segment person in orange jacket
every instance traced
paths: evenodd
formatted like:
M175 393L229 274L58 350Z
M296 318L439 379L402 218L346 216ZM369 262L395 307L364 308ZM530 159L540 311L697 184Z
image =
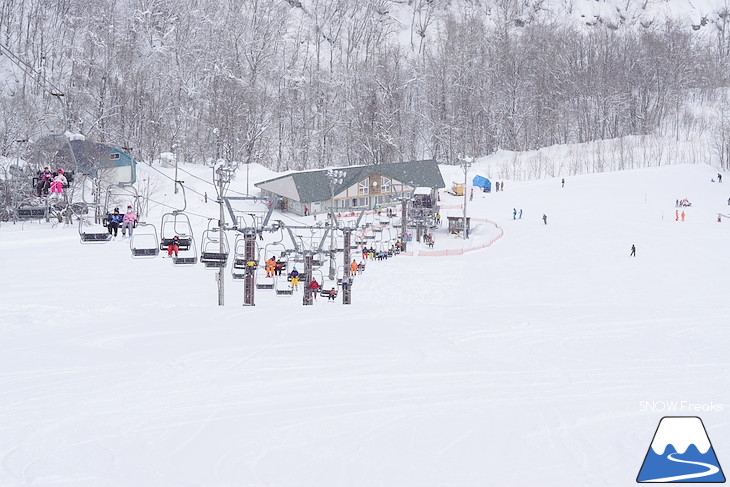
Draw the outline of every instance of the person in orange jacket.
M686 212L682 211L681 216L681 221L684 222L685 220L685 213Z
M353 259L353 260L350 264L351 273L352 275L356 275L357 274L358 266L355 259Z
M276 264L276 260L274 255L268 260L266 262L266 277L273 277L275 269Z

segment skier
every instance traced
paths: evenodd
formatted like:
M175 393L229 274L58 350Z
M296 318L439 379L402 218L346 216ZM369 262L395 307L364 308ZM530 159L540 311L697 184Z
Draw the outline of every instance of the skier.
M329 300L333 301L336 299L337 293L336 289L333 287L332 287L328 295L328 302Z
M316 300L318 292L320 288L320 286L318 282L317 282L315 278L313 278L310 282L308 288L308 292L310 292L313 298Z
M289 275L291 279L291 284L293 288L297 288L298 290L299 274L295 266L294 266L291 271Z
M123 216L119 212L119 208L115 208L113 212L107 216L107 228L110 235L112 234L116 238L118 235L118 231L119 227L122 222Z
M542 218L544 222L545 225L547 225L547 215L545 214L543 214Z
M517 211L516 208L513 208L513 220L516 219L517 215Z
M308 210L309 212L308 206L305 205L304 208L304 216L308 216Z
M353 260L350 264L351 273L352 275L356 275L357 274L358 266L355 259L353 259Z
M276 276L280 276L284 266L284 262L283 262L281 258L277 259L275 264L274 273Z
M719 172L717 175L718 181L720 184L722 181L722 176Z
M178 257L180 241L179 235L175 235L172 240L168 246L168 256L172 256L173 252L175 255L175 257Z
M564 189L565 182L565 178L562 178L562 186Z
M66 178L62 169L58 169L57 174L53 179L53 180L50 184L51 193L56 193L61 194L64 186L68 184L67 178Z
M266 261L265 272L266 270L266 278L273 277L275 269L276 264L276 260L275 256L272 256L271 258Z
M678 210L675 210L675 221L678 221L679 219L679 214Z
M474 200L473 199L474 188L472 187L470 191L470 201Z
M635 257L636 253L636 250L635 245L632 244L631 251L630 257L631 256Z
M134 226L137 221L137 216L133 209L131 205L127 207L127 212L124 214L123 219L122 230L123 238L127 238L125 234L127 229L129 230L129 237L131 238L133 234L133 230Z
M685 220L685 213L686 212L682 211L681 216L681 221L684 222Z
M39 175L37 189L37 194L39 197L46 193L47 196L50 184L53 178L53 175L50 170L49 167L45 167L42 173Z
M521 209L520 208L519 215L518 219L522 219L523 210Z

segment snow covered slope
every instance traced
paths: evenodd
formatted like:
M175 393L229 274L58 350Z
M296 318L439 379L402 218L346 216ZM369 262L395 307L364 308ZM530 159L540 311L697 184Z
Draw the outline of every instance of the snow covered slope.
M495 220L505 235L489 248L454 257L402 257L370 264L354 285L352 306L320 302L303 308L300 294L289 299L258 290L255 307L242 307L242 284L226 281L226 307L217 307L214 276L202 267L174 268L168 259L132 260L125 241L83 246L74 228L34 223L0 225L0 311L0 486L136 486L434 486L438 485L609 486L633 484L661 413L642 411L640 401L685 400L730 405L727 344L730 221L717 222L717 212L728 213L729 184L709 182L717 173L709 166L671 166L567 178L564 189L558 179L506 183L504 193L476 194L468 208L471 216ZM701 415L721 463L730 450L730 429L722 413L708 412ZM215 217L216 206L191 193L190 211ZM675 199L692 200L685 222L675 222ZM159 201L177 205L171 183L166 197L160 190ZM192 189L202 192L206 184L188 175ZM437 246L450 243L444 231L436 233ZM523 220L512 220L512 209L523 210ZM443 196L445 206L460 203L455 197ZM194 220L198 236L205 220ZM630 245L636 244L637 257L629 257ZM241 190L241 175L232 189Z

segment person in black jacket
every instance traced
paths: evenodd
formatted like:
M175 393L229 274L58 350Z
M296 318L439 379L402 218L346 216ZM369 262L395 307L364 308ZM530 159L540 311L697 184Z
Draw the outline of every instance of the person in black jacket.
M168 256L170 256L174 253L177 258L178 256L180 242L180 239L178 235L175 235L172 240L168 246Z

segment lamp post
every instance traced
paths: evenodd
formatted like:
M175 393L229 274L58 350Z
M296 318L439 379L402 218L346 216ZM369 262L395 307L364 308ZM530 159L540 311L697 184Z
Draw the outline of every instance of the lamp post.
M463 239L469 239L469 234L467 222L467 205L468 197L467 199L468 187L468 171L473 162L474 158L472 157L459 155L460 164L464 172L464 188L463 219Z
M330 169L327 170L327 176L330 188L332 199L331 198L330 219L330 258L329 279L335 279L336 275L336 268L334 242L334 226L335 222L334 213L336 207L334 198L335 196L335 189L344 182L345 171Z

